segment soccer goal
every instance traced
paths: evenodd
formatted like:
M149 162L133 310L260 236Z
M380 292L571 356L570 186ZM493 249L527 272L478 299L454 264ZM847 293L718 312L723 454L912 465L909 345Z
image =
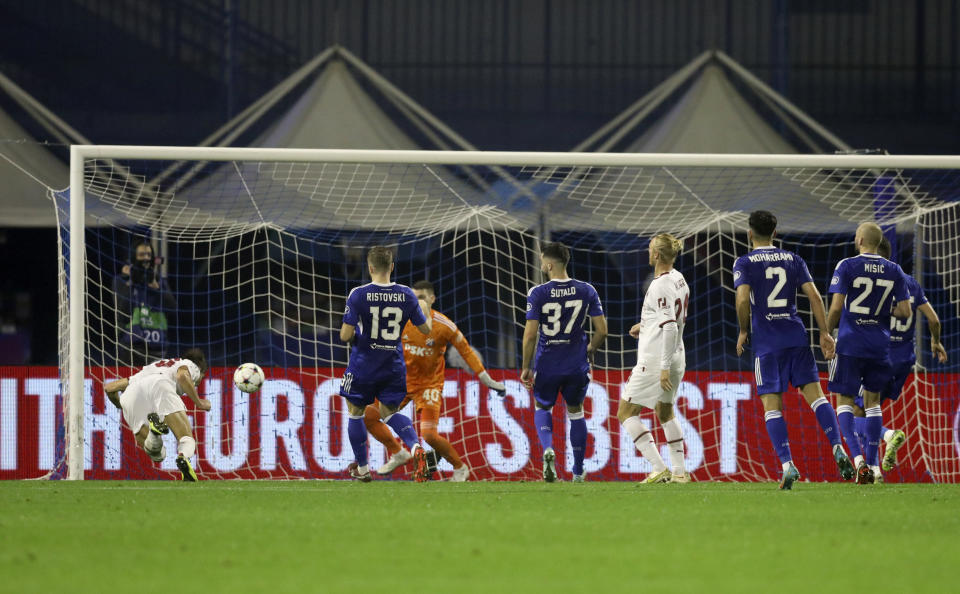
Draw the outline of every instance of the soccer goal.
M540 448L533 428L533 397L518 380L526 295L540 281L539 251L543 241L563 241L572 251L570 274L597 287L611 332L594 365L586 403L588 480L637 480L650 470L615 421L617 402L637 356L628 329L636 321L650 274L648 238L669 231L685 242L676 265L692 286L685 340L688 367L676 404L686 440L686 466L696 480L776 480L780 468L765 433L762 408L753 386L753 354L737 357L732 263L747 250L746 219L753 209L771 210L779 220L777 243L805 258L822 294L838 260L855 254L854 231L860 221L877 221L893 243L893 258L918 279L943 323L943 342L952 358L945 365L932 361L924 320L916 320L917 366L899 400L884 407L884 425L906 431L908 439L888 480L956 482L960 477L960 324L960 157L856 155L707 155L463 152L73 146L70 192L54 196L60 218L61 354L60 378L63 400L41 423L52 435L40 441L36 473L74 478L150 478L175 474L173 440L166 460L156 467L136 446L118 411L104 398L103 383L132 373L145 359L174 357L190 346L202 348L212 366L199 390L214 406L206 413L188 407L199 446L195 467L202 478L344 478L352 457L339 385L349 351L337 339L345 298L351 288L369 281L364 252L372 245L388 245L395 251L395 281L408 285L425 278L436 286L436 308L454 321L507 392L501 399L449 356L440 428L472 469L472 480L534 480L540 478ZM795 390L784 397L795 462L809 480L837 480L834 462L813 414ZM268 379L260 391L248 395L233 387L233 370L243 362L259 363ZM559 478L569 479L570 455L563 405L554 408ZM149 244L150 272L139 271L135 247ZM371 438L371 465L384 460L384 450ZM797 299L808 328L815 327L804 296ZM665 443L652 413L643 418ZM441 464L437 477L449 477L449 468ZM138 278L122 273L130 265Z

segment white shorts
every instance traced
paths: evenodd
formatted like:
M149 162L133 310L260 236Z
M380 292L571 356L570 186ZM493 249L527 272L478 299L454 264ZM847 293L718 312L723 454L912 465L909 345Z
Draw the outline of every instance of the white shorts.
M675 402L679 385L682 380L685 370L685 356L681 353L677 353L673 359L670 371L670 379L674 389L664 393L660 385L660 372L659 359L654 366L646 366L643 362L639 362L633 370L621 395L622 399L634 404L653 409L658 401L671 404Z
M131 381L126 391L121 394L120 401L124 419L131 430L136 434L147 422L147 416L151 413L157 413L161 420L171 413L186 410L183 400L176 392L174 386L171 382L162 380L156 381L146 380L144 381Z

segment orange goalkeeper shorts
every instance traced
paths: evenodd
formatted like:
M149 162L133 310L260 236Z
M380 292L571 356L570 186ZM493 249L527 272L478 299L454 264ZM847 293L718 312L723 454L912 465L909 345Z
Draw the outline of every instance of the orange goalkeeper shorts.
M442 409L443 395L443 383L425 387L418 386L408 391L407 398L414 402L416 410L430 409L438 412Z

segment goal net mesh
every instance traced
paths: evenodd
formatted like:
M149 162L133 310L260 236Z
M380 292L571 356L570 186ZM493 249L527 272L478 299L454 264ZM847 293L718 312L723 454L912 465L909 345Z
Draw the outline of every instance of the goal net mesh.
M195 467L203 478L344 478L353 456L346 433L347 412L337 392L349 352L338 338L346 294L369 279L364 256L371 245L389 245L396 253L395 282L411 285L422 278L436 285L436 308L456 323L494 378L508 385L503 399L480 384L450 347L439 429L470 466L473 480L537 480L542 452L533 427L533 395L518 381L527 291L540 282L539 253L543 240L562 241L571 248L570 275L597 287L611 332L595 359L586 402L588 441L585 467L589 480L637 480L650 470L620 429L614 411L636 359L636 342L626 332L636 322L652 272L647 249L650 236L666 231L683 239L684 248L675 265L692 287L685 336L688 368L676 402L686 446L686 466L696 480L776 480L781 469L769 443L753 381L753 354L735 355L737 327L731 269L735 258L747 252L746 220L753 209L771 210L779 219L777 244L802 256L824 295L836 262L855 253L853 237L857 223L876 220L893 243L893 259L918 278L943 324L943 342L953 358L945 365L930 359L929 334L920 319L918 365L897 402L884 404L884 425L908 433L898 466L887 480L956 482L960 478L957 355L960 272L958 174L951 170L854 170L837 168L689 167L646 166L526 167L330 162L189 162L191 175L153 181L170 161L84 161L86 278L84 440L86 477L105 478L175 476L176 443L166 435L167 459L157 468L136 445L120 414L104 397L103 384L155 359L175 357L190 346L203 349L212 367L198 390L214 407L204 414L185 401L199 445ZM783 398L794 460L807 480L837 480L836 467L813 413L794 389ZM70 195L55 196L61 224L61 378L67 367ZM572 462L564 406L554 406L554 441L561 479L569 479ZM232 385L233 369L247 360L263 366L268 380L259 393L243 394ZM150 269L138 268L136 245L146 241L154 257ZM653 413L641 415L662 446L665 440ZM384 461L384 448L370 438L371 465ZM797 301L807 328L815 327L806 298ZM62 443L49 465L55 474L62 468ZM410 470L402 467L391 478L407 478ZM448 478L450 467L443 462L438 477Z

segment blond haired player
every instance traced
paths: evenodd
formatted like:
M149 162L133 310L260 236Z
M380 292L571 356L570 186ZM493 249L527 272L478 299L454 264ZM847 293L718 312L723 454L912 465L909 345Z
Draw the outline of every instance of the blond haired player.
M654 268L655 277L647 290L643 303L640 322L630 328L630 335L638 339L638 360L623 391L617 415L623 429L629 433L637 449L653 466L644 483L670 482L689 482L689 475L685 472L682 430L674 414L673 406L685 369L685 352L682 337L689 301L690 291L683 275L672 267L681 247L680 242L670 234L661 234L654 237L649 243L649 262ZM638 416L643 408L654 409L668 441L673 472L666 466L658 451L650 430L645 427Z
M157 463L165 458L165 449L159 436L172 430L178 441L178 455L176 462L183 481L198 481L189 459L196 454L196 443L181 395L186 394L200 411L211 411L211 402L200 398L197 389L207 369L207 362L201 350L193 348L186 351L182 358L162 359L146 366L133 376L112 381L104 386L107 396L113 404L122 410L124 419L135 435L138 445Z
M420 434L430 446L454 467L452 480L456 482L466 481L469 477L469 468L462 460L450 442L438 433L438 424L443 398L443 388L445 377L445 355L448 345L453 345L485 386L503 394L506 386L490 377L476 353L454 323L445 315L431 308L436 300L434 285L428 281L422 280L412 286L415 295L430 306L432 329L428 336L415 331L409 321L402 334L405 364L407 371L407 397L401 408L412 399L420 419ZM412 459L412 454L400 446L380 418L378 411L374 406L367 406L364 418L368 431L386 447L391 455L388 461L378 470L378 474L387 474ZM415 480L421 481L426 479L426 473L415 472Z

